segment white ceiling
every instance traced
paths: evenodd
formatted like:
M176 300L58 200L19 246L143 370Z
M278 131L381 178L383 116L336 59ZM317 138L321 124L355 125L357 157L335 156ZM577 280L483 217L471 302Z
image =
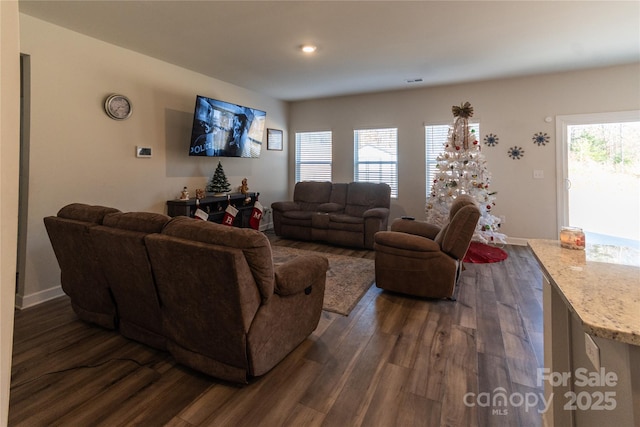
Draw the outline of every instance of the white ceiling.
M483 80L640 62L640 2L636 1L244 1L56 1L20 0L20 12L134 51L231 83L284 100L293 100ZM319 46L314 56L303 55L298 48L304 42ZM407 79L422 79L421 83L406 83Z

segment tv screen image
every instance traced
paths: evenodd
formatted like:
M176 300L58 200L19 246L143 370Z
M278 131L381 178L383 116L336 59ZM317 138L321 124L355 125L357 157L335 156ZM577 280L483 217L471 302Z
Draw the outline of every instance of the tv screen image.
M267 112L197 95L196 101L189 154L191 156L224 157L236 157L259 158L262 145Z

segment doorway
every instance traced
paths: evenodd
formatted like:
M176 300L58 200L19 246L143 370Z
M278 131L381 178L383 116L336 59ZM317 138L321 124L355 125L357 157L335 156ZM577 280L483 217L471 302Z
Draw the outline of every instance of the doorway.
M22 308L22 300L25 290L25 266L27 239L27 227L29 162L30 118L30 56L25 54L21 54L20 59L20 146L18 220L17 253L16 278L16 308Z
M640 248L640 161L640 111L566 116L557 116L557 135L561 136L558 146L558 183L558 229L562 226L573 226L583 228L588 243L607 244Z

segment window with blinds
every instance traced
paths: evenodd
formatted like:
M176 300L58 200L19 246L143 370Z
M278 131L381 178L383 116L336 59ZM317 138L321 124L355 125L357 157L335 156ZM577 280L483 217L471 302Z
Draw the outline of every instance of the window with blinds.
M391 187L391 197L396 198L398 194L397 161L397 128L387 128L385 129L374 129L354 130L354 180L357 182L363 182L386 183Z
M295 138L295 181L332 181L332 131L321 131L319 132L304 132L296 133Z
M444 152L446 143L448 141L450 125L425 125L425 142L426 164L426 194L428 198L431 191L437 170L437 157ZM469 131L474 130L479 139L479 123L469 123Z

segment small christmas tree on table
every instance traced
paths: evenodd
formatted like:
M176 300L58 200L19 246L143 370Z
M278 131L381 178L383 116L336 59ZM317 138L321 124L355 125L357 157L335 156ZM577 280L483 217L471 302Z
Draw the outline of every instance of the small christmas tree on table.
M454 199L461 194L468 194L476 201L481 213L480 219L472 240L484 243L505 243L505 235L498 232L500 220L490 213L495 205L495 192L489 192L491 176L487 169L486 161L474 131L469 131L468 120L473 114L473 107L467 102L459 106L452 107L452 111L455 118L453 124L450 128L447 142L442 153L437 158L437 169L431 191L426 204L426 221L441 226L447 222L451 205Z
M220 160L213 175L206 188L206 192L212 192L216 194L221 194L229 192L231 187L227 179L221 164Z

